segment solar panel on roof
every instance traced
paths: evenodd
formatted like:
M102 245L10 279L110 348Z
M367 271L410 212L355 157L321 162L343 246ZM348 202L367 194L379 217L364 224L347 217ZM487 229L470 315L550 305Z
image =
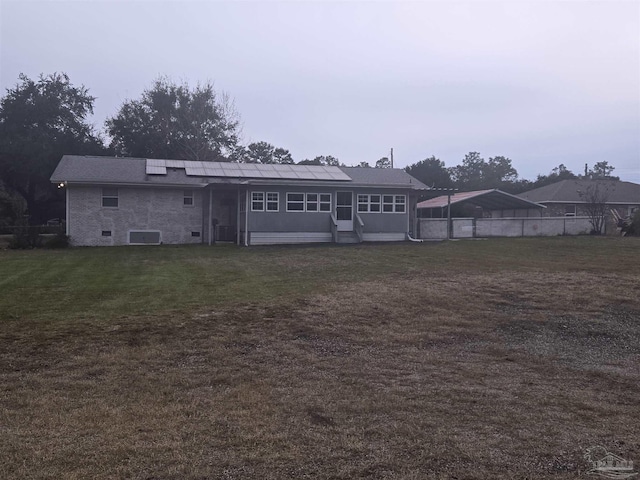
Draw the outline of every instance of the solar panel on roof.
M166 168L183 168L187 176L259 178L280 179L318 180L352 180L349 176L337 167L331 166L315 166L280 164L248 164L176 160L146 159L146 174L166 175Z
M162 166L147 165L146 168L146 174L151 175L165 175L166 173L166 168Z

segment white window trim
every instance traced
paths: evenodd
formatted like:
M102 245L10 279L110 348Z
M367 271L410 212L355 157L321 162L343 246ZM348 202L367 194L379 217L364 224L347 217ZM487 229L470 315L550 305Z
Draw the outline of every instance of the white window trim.
M264 212L265 210L265 203L266 197L265 192L251 192L251 196L250 200L251 206L251 211L254 212ZM258 209L259 208L254 208L254 202L261 202L262 204L262 208ZM262 200L254 200L254 195L256 194L261 194L262 196Z
M279 192L265 192L265 211L268 212L279 212ZM269 203L275 203L277 208L273 209L269 209ZM276 196L275 200L270 200L268 199L269 195L274 195Z
M194 194L193 190L184 190L183 193L183 206L191 208L195 206L195 201ZM186 199L191 199L191 203L186 203Z
M332 209L332 194L330 193L325 192L322 192L318 193L318 213L331 213ZM322 201L321 198L322 195L327 195L328 197L328 201ZM323 204L329 206L329 210L323 210L321 209Z
M307 212L306 211L306 193L304 192L286 192L286 212L299 213ZM302 203L302 209L300 210L292 210L288 207L290 203L294 203L297 204ZM289 199L289 195L302 195L302 200L290 201Z
M119 189L117 188L106 187L108 189L114 190L116 191L116 195L105 195L104 192L105 188L104 186L101 191L101 207L104 208L116 209L119 208ZM117 202L117 206L105 206L104 203L105 198L107 198L111 199L115 198Z
M332 194L327 192L286 192L286 212L297 213L322 213L327 214L332 212ZM303 203L303 210L293 210L289 209L289 195L302 195L302 201L295 201L291 203ZM317 210L307 210L308 195L317 195L317 199L316 202L311 202L317 204ZM324 201L320 200L322 195L328 196L328 200ZM326 210L322 210L322 205L329 208Z

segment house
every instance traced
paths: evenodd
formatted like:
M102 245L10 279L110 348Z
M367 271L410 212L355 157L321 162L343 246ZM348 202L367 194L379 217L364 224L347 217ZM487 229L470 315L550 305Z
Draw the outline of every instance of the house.
M234 163L64 155L50 179L66 190L66 229L73 245L100 246L120 245L234 242L240 245L252 245L318 242L355 243L365 241L403 241L415 231L417 197L426 186L400 169L293 165L244 164Z
M601 201L605 206L605 217L609 232L617 224L620 219L631 218L640 207L640 184L616 180L602 179L597 180L580 178L564 180L519 194L518 197L547 206L544 212L545 216L555 217L566 216L572 217L589 216L589 204L596 200Z

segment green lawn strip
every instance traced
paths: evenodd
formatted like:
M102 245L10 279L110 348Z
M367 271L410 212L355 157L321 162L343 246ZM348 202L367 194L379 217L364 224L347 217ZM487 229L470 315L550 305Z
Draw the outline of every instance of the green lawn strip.
M502 271L547 269L572 270L589 269L600 272L621 271L638 260L640 239L576 237L561 238L495 239L483 241L463 241L433 244L400 244L345 246L287 246L240 248L228 245L214 246L78 248L61 251L0 251L0 320L39 321L71 321L78 318L105 319L114 317L218 307L299 296L316 291L327 291L358 282L404 274L424 272L425 278L469 271L497 274Z

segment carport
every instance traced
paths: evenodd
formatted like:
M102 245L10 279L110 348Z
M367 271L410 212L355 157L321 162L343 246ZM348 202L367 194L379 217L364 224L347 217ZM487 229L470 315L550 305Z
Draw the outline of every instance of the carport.
M492 218L541 216L541 210L546 207L537 203L529 201L497 189L461 192L448 195L444 195L420 202L417 206L419 217L424 218L448 218L449 207L456 204L471 204L482 208L484 217L488 216Z

